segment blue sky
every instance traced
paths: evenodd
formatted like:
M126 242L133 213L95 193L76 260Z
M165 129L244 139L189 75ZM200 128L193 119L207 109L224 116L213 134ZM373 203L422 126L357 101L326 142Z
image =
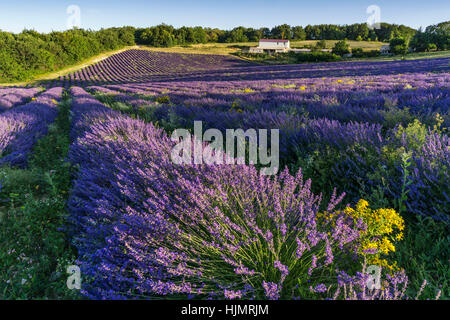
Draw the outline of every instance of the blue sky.
M370 5L379 5L381 12L381 20L385 22L408 25L416 28L444 21L450 20L450 1L442 0L313 0L306 1L298 0L279 0L275 1L259 0L233 0L223 1L211 0L207 1L203 0L81 0L40 0L36 1L26 0L13 1L7 0L0 0L0 29L5 31L20 32L23 28L34 29L41 32L66 29L68 16L66 10L69 5L78 5L81 10L81 27L88 29L98 29L104 27L131 25L138 27L142 27L165 23L179 27L184 25L189 26L202 26L229 29L241 25L248 27L274 26L285 23L292 25L300 25L328 23L335 24L348 24L366 21L368 16L365 9Z

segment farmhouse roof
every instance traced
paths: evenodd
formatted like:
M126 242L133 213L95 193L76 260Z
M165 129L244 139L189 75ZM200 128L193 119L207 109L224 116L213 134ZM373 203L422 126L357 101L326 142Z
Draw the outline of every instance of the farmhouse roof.
M289 40L275 39L261 39L258 41L263 42L289 42Z

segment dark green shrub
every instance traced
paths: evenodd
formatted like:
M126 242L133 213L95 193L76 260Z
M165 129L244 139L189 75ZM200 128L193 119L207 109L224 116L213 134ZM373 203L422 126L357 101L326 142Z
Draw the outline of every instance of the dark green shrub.
M326 52L309 52L304 53L296 53L295 56L298 63L307 62L327 62L340 61L341 57L332 53Z
M346 40L341 40L336 43L332 50L332 53L338 55L342 56L346 54L350 53L350 47Z
M361 48L356 48L352 49L352 56L356 58L363 58L376 57L380 55L380 51L379 50L363 51L363 49Z
M352 56L355 57L363 57L365 56L364 52L362 48L356 48L352 49Z

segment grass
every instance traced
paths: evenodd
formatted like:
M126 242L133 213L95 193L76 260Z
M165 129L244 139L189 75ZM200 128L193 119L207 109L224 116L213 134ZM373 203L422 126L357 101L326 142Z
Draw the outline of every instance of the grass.
M414 296L414 293L418 292L424 280L427 280L427 285L420 299L434 299L438 290L442 290L441 299L450 300L450 290L449 283L450 267L448 262L450 237L448 230L448 226L441 222L428 218L417 216L409 216L406 212L405 227L405 239L396 243L396 251L392 258L398 262L398 265L405 269L409 279L408 294Z
M0 299L74 299L79 298L78 293L68 289L66 283L67 279L66 268L70 265L74 265L76 255L61 229L64 223L66 214L66 201L71 184L71 166L64 160L68 151L69 141L70 118L69 114L70 100L66 95L59 106L59 112L55 123L49 129L49 133L37 143L29 160L29 165L27 169L21 169L5 167L0 168L0 182L2 186L0 193L1 206L0 211L0 293Z

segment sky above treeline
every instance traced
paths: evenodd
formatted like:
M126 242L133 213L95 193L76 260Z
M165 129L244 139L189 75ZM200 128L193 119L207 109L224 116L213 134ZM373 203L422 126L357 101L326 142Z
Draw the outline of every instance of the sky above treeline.
M279 0L275 1L259 0L230 0L226 1L206 0L86 0L71 1L51 0L22 0L18 1L0 0L0 29L4 31L19 32L25 29L33 29L40 32L45 32L65 30L73 24L82 28L97 30L101 28L128 25L138 27L146 27L164 23L177 27L188 26L216 27L222 29L231 29L237 26L254 27L271 27L286 23L291 25L326 24L349 24L366 22L374 12L367 13L367 8L372 5L378 6L381 20L383 22L402 24L415 28L423 27L445 21L450 20L450 0L312 0L308 1L298 0Z

